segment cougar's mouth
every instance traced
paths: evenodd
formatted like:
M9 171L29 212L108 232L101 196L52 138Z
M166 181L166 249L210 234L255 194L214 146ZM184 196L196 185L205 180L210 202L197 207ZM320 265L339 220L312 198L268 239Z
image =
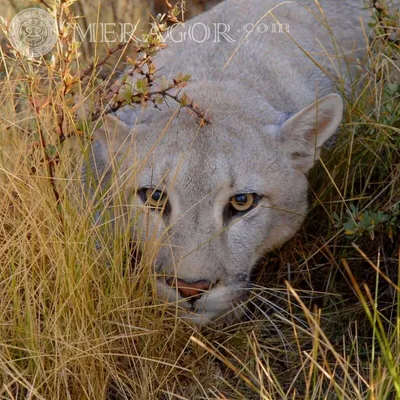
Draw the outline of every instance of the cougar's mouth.
M241 312L241 305L248 295L248 291L245 287L237 285L233 286L226 286L220 285L212 289L200 297L183 297L175 290L160 280L157 284L157 292L159 299L176 310L178 304L178 313L179 317L192 322L200 326L206 325L214 321L219 323L227 318L230 320L237 319Z

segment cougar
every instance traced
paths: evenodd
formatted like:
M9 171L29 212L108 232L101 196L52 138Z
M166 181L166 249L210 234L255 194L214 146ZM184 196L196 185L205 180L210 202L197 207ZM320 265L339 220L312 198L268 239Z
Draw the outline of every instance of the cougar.
M198 118L173 101L156 107L148 106L138 111L128 106L113 115L106 116L103 126L94 132L89 165L103 188L112 179L125 182L124 191L128 200L124 217L131 224L132 238L143 245L157 247L154 263L158 298L169 303L179 303L181 316L201 325L237 313L249 290L251 272L259 260L268 252L287 241L297 232L307 213L308 173L318 159L322 146L336 131L342 120L343 98L353 90L360 62L366 52L366 22L369 12L361 0L305 0L293 1L271 0L226 0L207 12L185 23L171 28L166 37L167 48L158 54L155 64L160 73L170 80L179 73L190 74L191 78L184 91L203 113L208 123L200 124Z

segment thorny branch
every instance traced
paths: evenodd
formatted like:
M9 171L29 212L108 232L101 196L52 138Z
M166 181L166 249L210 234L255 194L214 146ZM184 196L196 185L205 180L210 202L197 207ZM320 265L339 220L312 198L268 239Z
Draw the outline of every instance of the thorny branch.
M154 86L157 77L155 75L156 71L153 61L154 54L166 47L161 35L167 28L168 23L179 23L178 16L184 16L184 1L178 1L174 7L167 0L166 3L169 9L166 14L157 16L152 24L152 29L143 44L138 44L134 50L136 56L134 59L128 58L128 62L132 65L124 73L123 77L119 79L110 86L105 88L100 96L99 106L88 118L92 121L97 120L100 116L111 112L115 112L126 105L145 105L150 102L157 108L166 98L170 98L179 103L182 108L186 108L192 111L200 120L200 126L206 125L210 122L206 117L204 112L191 100L183 93L181 96L181 90L185 85L191 76L177 76L171 83L167 84L160 90L151 90ZM109 58L125 45L120 44L108 51L108 55L101 61L88 67L83 73L81 77L90 75L93 71L93 69L106 64ZM128 44L138 43L137 38L133 35ZM136 91L134 85L136 76L142 76L143 78L136 81ZM104 110L104 104L108 105ZM172 92L179 90L176 94Z

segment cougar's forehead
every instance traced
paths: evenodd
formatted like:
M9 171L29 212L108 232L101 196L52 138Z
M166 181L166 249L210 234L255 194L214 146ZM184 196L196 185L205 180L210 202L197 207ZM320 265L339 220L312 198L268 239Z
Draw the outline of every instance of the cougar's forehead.
M189 190L204 194L212 193L219 186L228 186L235 190L241 188L250 190L265 181L266 175L276 175L286 168L282 163L282 157L275 139L260 131L263 127L241 127L213 125L200 128L196 125L187 126L176 124L158 134L160 130L155 127L141 127L136 134L135 145L138 158L142 160L143 167L140 173L140 181L143 186L156 186L163 182L167 185L172 185L178 190Z

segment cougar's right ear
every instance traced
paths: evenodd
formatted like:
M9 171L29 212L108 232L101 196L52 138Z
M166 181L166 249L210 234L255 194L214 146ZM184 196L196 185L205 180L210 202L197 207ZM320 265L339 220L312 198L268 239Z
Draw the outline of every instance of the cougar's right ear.
M117 169L120 159L120 155L124 153L131 142L132 127L126 124L115 116L111 114L106 114L97 124L98 128L95 129L91 137L91 145L89 150L88 161L84 166L84 177L90 174L94 177L97 182L103 185L107 183L111 176L113 170Z

